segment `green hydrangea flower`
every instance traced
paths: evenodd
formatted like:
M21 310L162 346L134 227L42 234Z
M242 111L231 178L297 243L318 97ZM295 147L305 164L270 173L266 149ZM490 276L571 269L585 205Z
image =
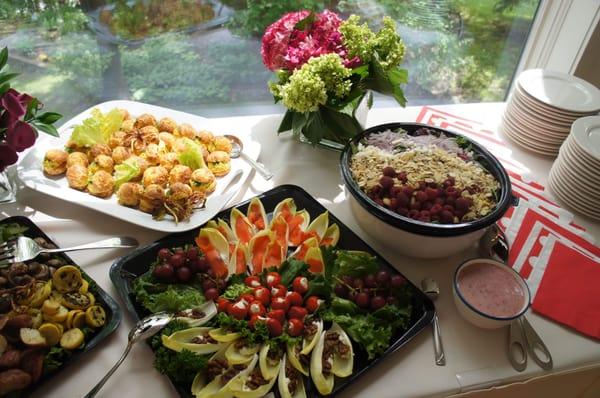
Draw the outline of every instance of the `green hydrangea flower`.
M338 54L330 53L311 59L299 69L292 74L287 81L281 84L285 80L279 77L280 84L270 84L270 90L276 98L281 98L283 103L288 108L300 112L310 112L318 110L319 105L325 105L330 94L341 99L351 91L352 83L348 78L352 75L352 71L344 66L341 58Z
M318 76L313 74L312 71L305 67L307 63L300 69L295 71L290 78L288 83L282 86L280 91L283 104L288 108L300 112L312 112L318 110L318 106L326 103L327 99L327 94L324 81Z
M375 38L375 34L370 29L366 23L360 25L360 17L356 15L351 15L347 20L341 23L339 29L343 37L344 44L348 52L348 58L351 59L357 56L365 63L369 63L372 58L373 54L373 41Z
M395 22L389 17L384 17L382 29L375 35L373 42L373 46L379 57L380 63L384 69L388 70L396 67L402 62L405 51L405 46L398 34L397 35Z
M398 66L402 61L405 51L405 47L401 39L397 33L395 23L390 17L384 17L383 22L383 26L380 31L376 33L372 32L366 23L360 25L360 17L353 15L341 24L339 29L343 36L345 45L348 51L349 59L358 56L364 64L369 63L375 56L385 70L389 70Z

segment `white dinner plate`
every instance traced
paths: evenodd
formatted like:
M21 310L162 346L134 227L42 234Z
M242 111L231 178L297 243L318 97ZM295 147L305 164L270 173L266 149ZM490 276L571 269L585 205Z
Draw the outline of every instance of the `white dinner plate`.
M578 196L582 198L593 199L600 201L600 190L594 182L589 180L571 168L562 161L557 161L555 165L556 169L560 174L564 178L577 188Z
M527 136L544 143L561 146L561 144L569 134L570 130L566 130L562 133L558 133L548 128L536 126L527 121L524 120L514 112L512 112L506 115L506 118L515 126L521 127L521 131L522 135Z
M519 90L515 90L511 100L518 108L528 114L529 116L537 118L541 120L546 120L555 124L564 126L567 125L571 125L578 118L589 115L588 114L582 115L579 114L575 115L566 116L540 106L525 99L524 95L518 95Z
M556 161L561 161L564 167L568 168L592 183L596 184L596 186L600 186L600 174L594 174L592 169L588 167L582 166L579 159L576 155L571 152L570 148L566 147L565 146L565 150L561 149L559 156Z
M116 195L104 199L70 188L64 175L56 178L49 178L43 173L42 164L46 150L53 148L62 148L71 135L73 125L79 124L91 115L91 110L96 108L104 113L116 108L126 109L135 117L147 112L157 118L170 117L179 124L188 123L196 129L206 129L218 135L227 134L237 135L243 142L245 152L253 159L257 160L261 149L260 144L251 137L249 128L244 129L198 116L157 106L131 101L109 101L97 105L79 114L59 128L60 138L46 137L39 140L35 147L23 158L18 167L18 175L25 185L34 190L53 196L73 205L80 205L143 227L168 233L187 231L203 224L212 218L238 193L251 173L251 167L240 158L231 160L231 170L229 174L217 179L217 188L207 199L205 208L195 210L189 220L177 223L170 217L166 217L162 220L154 220L150 214L118 204Z
M573 209L580 213L595 219L600 219L600 212L573 198L568 190L573 187L561 180L561 177L557 175L553 169L551 169L548 181L548 186L556 197Z
M573 119L593 114L593 112L574 112L568 111L551 106L544 103L540 101L528 94L521 88L519 84L515 84L515 91L518 95L519 99L523 102L542 112L556 116L562 118Z
M572 133L576 140L578 145L594 158L600 161L600 116L588 116L577 120L572 127Z
M576 156L580 163L587 167L600 173L600 160L596 159L591 156L581 148L575 140L571 135L566 141L565 147L568 147L571 152Z
M526 149L548 156L555 156L558 152L560 145L543 143L536 139L523 135L521 131L524 129L513 123L505 117L503 117L504 133L515 142Z
M518 83L525 92L540 101L548 105L564 110L581 113L592 112L598 112L600 109L600 91L594 86L584 80L568 74L552 71L540 69L531 69L521 73L518 79Z
M510 104L512 110L510 111L517 114L523 118L535 124L538 124L545 127L549 127L555 130L569 130L572 124L575 119L572 120L560 121L547 116L545 113L535 111L525 106L520 103L518 98L513 98Z

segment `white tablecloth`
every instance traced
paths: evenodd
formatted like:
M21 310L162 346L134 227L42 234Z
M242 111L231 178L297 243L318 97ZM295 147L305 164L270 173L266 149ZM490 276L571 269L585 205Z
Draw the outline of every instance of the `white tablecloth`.
M447 360L446 367L435 366L430 329L425 330L404 347L362 377L340 396L347 397L372 397L383 398L439 396L531 378L545 373L531 360L525 372L519 374L511 368L506 356L507 329L488 331L475 328L461 319L452 301L451 276L459 262L475 253L465 253L450 258L428 261L406 258L383 247L371 238L356 224L345 196L338 166L339 154L297 143L289 136L277 136L275 132L282 115L231 118L227 120L241 126L252 126L252 135L263 145L260 159L277 175L268 182L257 176L235 200L239 201L278 185L291 183L303 187L417 285L426 276L436 278L440 285L441 294L436 304L439 314ZM144 245L164 236L157 232L144 229L81 207L65 204L59 200L23 188L16 204L0 205L0 216L25 215L31 218L62 247L117 235L134 235ZM42 397L82 397L117 360L125 346L128 332L134 323L125 311L123 322L114 334L78 362L47 383L35 396ZM175 396L175 392L168 380L153 369L151 350L144 344L139 344L132 351L129 357L102 389L99 396L110 397L122 396L145 398ZM534 314L528 314L529 320L547 344L554 358L554 372L579 368L588 365L600 365L600 344ZM70 255L106 290L121 303L108 275L109 266L126 250L74 252ZM447 105L437 108L486 123L493 130L497 126L504 104ZM370 110L367 125L393 121L414 121L420 107ZM513 157L531 169L531 175L544 185L552 161L514 148ZM593 236L600 239L600 225L576 216L575 221L586 227Z

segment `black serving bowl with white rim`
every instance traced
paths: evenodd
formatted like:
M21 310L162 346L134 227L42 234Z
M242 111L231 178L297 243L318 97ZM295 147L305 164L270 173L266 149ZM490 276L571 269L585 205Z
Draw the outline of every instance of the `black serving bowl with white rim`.
M419 123L405 123L397 122L378 125L367 129L352 139L345 147L340 159L341 171L350 200L352 210L359 224L369 234L383 244L405 255L420 258L439 258L449 256L463 251L474 245L491 225L501 218L515 200L511 192L511 184L507 172L498 160L484 147L464 136L447 130ZM446 224L420 221L403 216L375 202L362 190L354 179L350 167L350 162L355 149L359 142L371 134L390 130L394 131L401 129L410 135L415 135L416 131L425 127L435 134L441 133L450 138L461 137L469 143L475 158L499 183L496 207L485 216L475 220L453 224Z

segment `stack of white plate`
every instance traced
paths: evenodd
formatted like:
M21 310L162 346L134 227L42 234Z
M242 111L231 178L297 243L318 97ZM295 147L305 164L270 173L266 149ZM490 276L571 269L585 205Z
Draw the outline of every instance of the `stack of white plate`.
M562 73L539 69L533 69L522 72L517 79L513 92L507 104L500 129L509 139L523 148L542 155L551 156L556 156L562 143L569 134L573 122L579 118L597 114L600 110L600 90L591 84L577 77Z
M591 116L578 119L573 125L570 134L560 149L559 154L550 171L548 182L552 191L559 200L581 214L600 220L600 116Z

